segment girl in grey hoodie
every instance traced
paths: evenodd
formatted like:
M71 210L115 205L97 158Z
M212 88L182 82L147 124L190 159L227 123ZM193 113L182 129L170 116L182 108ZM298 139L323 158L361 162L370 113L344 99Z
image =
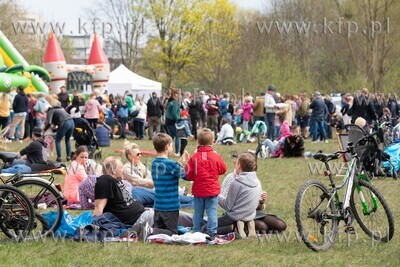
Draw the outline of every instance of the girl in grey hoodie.
M218 197L218 203L226 212L222 217L218 218L218 234L225 234L233 231L233 225L238 221L250 221L255 218L256 212L262 192L261 184L254 171L256 167L256 161L254 156L249 153L244 153L239 155L235 168L236 175L229 187L228 191L225 195L221 194Z

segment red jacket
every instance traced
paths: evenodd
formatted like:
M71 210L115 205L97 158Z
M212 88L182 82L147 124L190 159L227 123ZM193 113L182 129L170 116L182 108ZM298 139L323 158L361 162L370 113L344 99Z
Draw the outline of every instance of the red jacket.
M214 151L211 146L199 146L197 151L189 160L186 166L186 178L189 180L194 181L192 189L192 194L197 197L212 197L217 196L220 192L220 186L218 177L226 172L226 165L223 160L221 156Z

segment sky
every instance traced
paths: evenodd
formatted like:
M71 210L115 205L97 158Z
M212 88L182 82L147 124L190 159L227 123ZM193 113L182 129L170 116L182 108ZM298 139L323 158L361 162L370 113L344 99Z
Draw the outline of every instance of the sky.
M60 24L65 23L66 33L77 34L84 31L79 29L79 17L81 20L81 25L85 19L85 11L90 5L94 1L90 0L33 0L16 0L27 10L36 13L38 13L43 16L45 22L57 22ZM265 4L266 0L230 0L235 3L240 7L248 9L265 9Z

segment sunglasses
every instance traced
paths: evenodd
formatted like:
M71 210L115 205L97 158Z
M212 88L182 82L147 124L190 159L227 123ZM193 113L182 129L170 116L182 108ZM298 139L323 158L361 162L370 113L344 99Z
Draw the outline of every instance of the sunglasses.
M135 155L137 156L142 156L142 153L140 152Z

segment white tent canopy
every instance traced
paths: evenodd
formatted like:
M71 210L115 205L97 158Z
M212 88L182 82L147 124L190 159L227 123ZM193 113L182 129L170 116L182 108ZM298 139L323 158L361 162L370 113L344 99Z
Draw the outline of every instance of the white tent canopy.
M118 95L123 96L126 90L130 90L134 99L136 96L143 97L146 102L150 98L151 92L156 92L158 96L161 96L161 92L162 84L158 82L145 78L131 71L122 64L120 66L110 73L109 80L107 84L107 90L109 94Z

